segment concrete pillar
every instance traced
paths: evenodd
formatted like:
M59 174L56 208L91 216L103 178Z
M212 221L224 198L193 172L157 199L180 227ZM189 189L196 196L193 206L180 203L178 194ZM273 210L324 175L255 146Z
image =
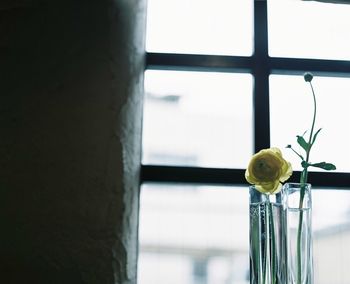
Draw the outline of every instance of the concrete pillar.
M0 283L70 284L83 283L109 284L116 283L136 283L138 208L144 54L145 1L125 0L11 0L0 1Z

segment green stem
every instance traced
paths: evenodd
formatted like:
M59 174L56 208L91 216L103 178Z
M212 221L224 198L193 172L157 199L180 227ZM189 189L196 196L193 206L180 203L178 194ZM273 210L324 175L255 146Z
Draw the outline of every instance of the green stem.
M296 283L301 284L302 282L302 268L301 255L302 257L301 250L301 235L302 227L303 215L303 211L301 211L300 214L299 219L298 232L300 232L298 235L298 240L297 238L298 246L297 254L298 264L298 282Z
M302 232L303 216L303 212L302 210L303 206L303 202L305 191L305 184L302 184L301 187L300 195L299 208L300 209L298 226L297 245L297 284L301 284L302 282L302 262L301 255L302 257L301 250L301 240Z
M269 237L270 239L269 230L270 219L269 216L269 206L268 206L270 199L269 201L269 196L267 196L267 205L266 203L264 204L265 208L265 222L264 226L265 236L265 242L264 247L262 261L263 259L262 268L263 273L262 282L264 284L268 284L269 280L269 262L270 264L269 252L270 248L269 247Z
M310 156L310 152L312 147L312 142L315 123L317 110L316 99L315 93L311 82L310 81L310 86L312 91L314 107L314 111L311 130L308 143L308 147L306 151L306 165L301 174L300 180L301 186L300 194L299 209L303 209L303 203L305 192L306 185L308 176L308 165ZM297 243L297 269L298 275L297 284L301 284L301 268L302 264L301 255L301 240L302 230L303 216L303 212L302 210L300 211L298 228Z
M309 148L307 152L307 158L306 162L308 162L308 160L312 145L311 145L313 134L316 118L317 109L316 98L312 83L310 81L310 86L312 91L314 107L314 113L313 118L312 125L309 138Z
M269 195L266 195L267 199L265 205L265 235L264 260L265 262L263 268L264 266L264 274L263 283L265 284L269 284L271 281L271 255L270 236L271 238L270 231L270 226L271 220L270 218L272 217L270 213L270 202Z
M272 264L271 271L271 284L275 284L277 280L276 277L278 276L276 275L277 269L276 271L277 261L276 250L275 245L276 247L275 237L274 222L272 205L270 201L269 202L269 207L270 219L271 237L271 266Z

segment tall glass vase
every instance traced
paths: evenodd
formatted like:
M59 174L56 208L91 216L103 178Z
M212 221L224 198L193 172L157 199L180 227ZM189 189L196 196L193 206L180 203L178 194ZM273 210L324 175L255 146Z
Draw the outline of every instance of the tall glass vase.
M290 183L286 183L283 187L282 191L285 217L287 238L286 245L287 249L286 252L287 260L288 284L313 284L313 265L312 242L312 228L311 224L312 212L311 184Z
M272 195L265 194L258 192L254 186L250 186L250 284L286 284L286 279L285 246L286 243L285 238L284 219L282 201L282 192Z

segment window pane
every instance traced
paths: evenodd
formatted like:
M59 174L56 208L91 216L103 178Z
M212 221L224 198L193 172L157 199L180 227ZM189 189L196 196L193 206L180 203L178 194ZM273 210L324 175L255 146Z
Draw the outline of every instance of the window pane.
M247 188L195 186L155 185L148 184L142 187L141 196L139 236L140 244L140 249L138 269L138 284L196 284L200 283L213 284L223 284L230 283L249 284L249 262L248 253L249 239L248 212L249 200Z
M349 160L350 154L350 133L349 128L350 114L349 110L350 102L350 78L322 77L314 77L313 84L317 99L317 116L315 130L322 128L312 149L310 158L313 163L325 161L330 162L335 164L338 172L350 172L350 166ZM305 83L302 76L295 76L273 75L270 78L270 96L271 124L271 145L282 148L288 160L292 162L293 168L297 170L301 170L300 159L289 149L283 149L286 145L291 144L297 149L296 135L302 135L306 130L310 131L313 113L313 100L311 90L308 84ZM311 169L316 172L316 167ZM305 134L308 137L309 132Z
M252 143L252 76L248 74L240 74L197 72L165 71L158 71L148 70L145 75L145 89L146 95L144 104L143 143L143 164L159 164L193 166L241 168L245 167L251 156L253 147Z
M210 0L149 0L148 5L147 28L146 49L150 52L158 52L181 53L204 54L237 55L251 55L253 34L252 30L253 16L253 0L218 0L214 1Z
M315 273L314 278L316 284L337 284L350 283L350 277L348 272L350 260L350 198L350 191L340 190L313 190L313 217L312 221L313 231L313 241L314 269Z
M350 60L350 39L349 35L350 19L350 5L323 3L312 1L272 0L268 0L269 47L270 56L285 57L315 58L326 59L339 59Z
M249 283L249 246L248 187L240 187L184 186L147 184L142 187L141 196L139 238L140 244L138 270L138 284L163 284L165 278L167 284L195 284L199 283L216 284L232 283L245 284ZM314 188L312 193L313 203L312 223L313 229L313 246L315 283L322 284L335 284L350 283L347 271L350 258L350 190L321 190Z

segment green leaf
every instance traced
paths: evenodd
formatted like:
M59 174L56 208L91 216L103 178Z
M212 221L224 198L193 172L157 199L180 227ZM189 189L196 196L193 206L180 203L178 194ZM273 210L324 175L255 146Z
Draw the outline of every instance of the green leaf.
M309 147L309 145L302 136L297 135L297 141L300 146L306 151L308 151Z
M330 163L322 162L318 163L310 164L310 166L311 166L324 169L325 170L336 170L336 166Z
M311 145L313 145L317 137L317 135L318 135L322 128L320 128L314 135L312 140Z

